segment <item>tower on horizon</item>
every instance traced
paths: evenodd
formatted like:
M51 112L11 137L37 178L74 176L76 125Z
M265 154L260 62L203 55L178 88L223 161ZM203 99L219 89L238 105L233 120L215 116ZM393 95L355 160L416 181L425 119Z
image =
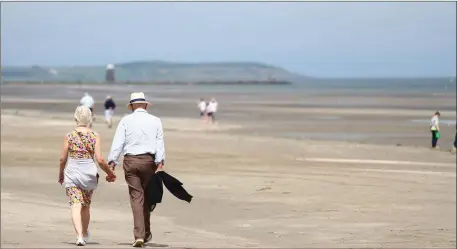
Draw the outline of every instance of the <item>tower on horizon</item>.
M115 68L113 64L108 64L106 67L106 74L105 79L107 83L114 83L115 81Z

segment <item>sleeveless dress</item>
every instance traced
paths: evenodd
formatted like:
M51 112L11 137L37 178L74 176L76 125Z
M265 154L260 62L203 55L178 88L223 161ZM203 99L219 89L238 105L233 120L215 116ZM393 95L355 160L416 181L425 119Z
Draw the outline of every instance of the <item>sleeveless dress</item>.
M70 205L77 203L81 203L82 206L86 206L91 204L92 195L98 184L97 181L97 167L93 158L95 147L96 136L94 132L81 132L74 130L67 134L68 140L68 162L64 171L64 184Z

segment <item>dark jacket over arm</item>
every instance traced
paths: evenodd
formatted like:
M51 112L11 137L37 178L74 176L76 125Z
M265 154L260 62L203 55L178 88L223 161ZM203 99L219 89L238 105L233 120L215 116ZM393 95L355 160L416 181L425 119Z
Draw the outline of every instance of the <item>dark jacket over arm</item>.
M157 203L161 203L163 194L163 185L162 178L157 174L155 174L150 180L148 184L147 191L147 199L149 207L149 211L152 212L155 208Z
M193 196L188 193L183 187L181 182L177 179L167 173L163 171L159 171L152 177L148 185L147 196L151 213L155 208L157 203L161 203L163 194L163 184L167 188L169 192L179 199L190 203L193 197Z

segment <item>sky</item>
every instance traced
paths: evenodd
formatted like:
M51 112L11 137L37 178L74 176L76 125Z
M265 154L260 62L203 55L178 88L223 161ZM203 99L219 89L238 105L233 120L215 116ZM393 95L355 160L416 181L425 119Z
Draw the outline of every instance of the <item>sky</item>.
M263 2L104 2L2 2L1 7L1 65L32 65L53 66L98 65L143 60L160 60L180 62L219 62L226 61L249 62L260 62L282 67L287 70L305 75L319 77L427 77L456 75L456 2L285 2L281 3Z

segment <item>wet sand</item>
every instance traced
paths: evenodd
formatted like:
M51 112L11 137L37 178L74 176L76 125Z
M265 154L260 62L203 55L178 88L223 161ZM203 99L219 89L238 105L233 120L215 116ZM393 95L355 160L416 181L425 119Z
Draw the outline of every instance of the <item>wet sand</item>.
M103 116L103 101L107 94L112 95L120 107L116 112L121 115L129 113L124 107L132 91L144 91L154 104L150 112L160 117L196 118L199 114L195 102L201 97L217 97L221 111L216 115L220 123L229 124L240 124L247 127L242 130L238 130L236 134L243 134L300 139L308 139L326 141L352 141L360 143L426 147L430 146L431 135L428 129L428 121L436 110L441 111L443 121L452 121L442 123L441 147L447 149L452 146L455 134L456 104L456 94L451 92L445 93L411 93L409 97L403 92L395 92L389 93L369 91L354 91L350 93L345 90L311 89L292 91L287 88L278 88L276 92L263 90L264 86L256 88L251 86L234 88L229 91L217 86L197 87L114 85L109 87L100 85L89 86L37 85L2 85L2 109L27 110L45 110L51 112L73 112L84 92L89 92L97 100L95 111L98 116ZM426 120L418 123L417 120Z
M455 131L455 126L443 126L442 151L429 149L428 123L411 122L416 119L428 119L435 109L443 107L443 119L455 119L455 112L444 107L455 105L455 94L429 96L416 94L409 99L404 96L386 96L369 97L318 93L223 93L207 90L203 97L216 97L220 103L219 124L206 125L197 118L196 101L202 93L188 89L151 88L144 90L154 105L150 111L162 118L164 122L167 156L166 170L181 180L186 188L195 198L191 204L179 201L166 191L163 202L152 214L153 247L193 248L202 247L358 247L387 247L391 248L422 247L456 247L456 157L444 150L451 145ZM75 238L64 189L57 183L58 163L63 135L74 127L72 114L83 92L88 91L101 103L108 91L98 86L90 88L54 86L2 86L1 194L2 202L2 247L74 247ZM119 179L114 185L102 181L94 197L91 230L93 241L88 247L129 247L132 240L132 221L127 189L121 168L117 168ZM98 116L94 129L102 135L102 152L107 156L114 132L103 125L101 107L99 103L95 109ZM126 112L122 109L131 92L144 89L115 86L108 92L118 100L117 121ZM335 100L353 105L372 105L368 108L336 106ZM407 108L409 104L419 106L434 103L431 109ZM309 103L322 105L318 107L305 106Z

